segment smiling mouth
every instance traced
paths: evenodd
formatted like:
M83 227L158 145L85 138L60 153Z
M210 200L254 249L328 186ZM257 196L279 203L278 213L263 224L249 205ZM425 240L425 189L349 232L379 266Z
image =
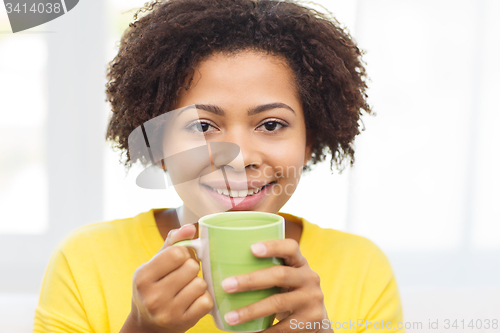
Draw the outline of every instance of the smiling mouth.
M273 181L261 187L252 189L242 190L228 190L227 188L221 189L219 189L213 188L207 185L204 185L213 191L230 198L241 198L250 197L258 193L264 189L265 188L277 182Z

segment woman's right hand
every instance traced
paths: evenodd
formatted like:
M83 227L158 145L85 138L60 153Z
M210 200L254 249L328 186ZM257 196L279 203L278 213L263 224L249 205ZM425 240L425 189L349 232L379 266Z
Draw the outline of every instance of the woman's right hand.
M190 256L188 249L182 246L171 246L176 242L187 239L192 239L197 231L194 225L188 224L179 229L173 229L168 235L162 248L154 255L152 259L138 268L134 273L133 280L132 310L120 332L146 332L183 333L193 326L213 308L213 301L207 290L207 283L201 278L197 276L200 268L198 262Z

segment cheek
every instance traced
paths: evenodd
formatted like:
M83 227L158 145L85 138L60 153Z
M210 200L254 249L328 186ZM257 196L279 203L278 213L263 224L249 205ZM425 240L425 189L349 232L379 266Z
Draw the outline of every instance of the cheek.
M203 197L200 186L197 179L191 181L185 182L174 186L176 192L181 199L184 205L185 205L194 213L198 216L202 216L213 213L218 212L216 211L213 212L206 209L207 205L203 204Z
M271 162L270 164L274 167L279 167L293 169L293 168L302 169L303 164L305 156L305 143L300 141L293 141L281 146L276 148L273 153L268 155ZM293 179L293 172L291 176Z
M211 164L207 146L205 145L194 147L180 144L173 147L166 146L164 150L165 162L166 167L172 182L175 185L180 184L194 180L198 180L202 171L207 168L209 168Z
M287 192L289 192L293 188L292 193L295 188L300 178L301 177L304 159L304 148L295 147L285 149L284 147L274 154L269 154L267 158L267 164L271 166L275 177L277 178L282 187L289 184Z

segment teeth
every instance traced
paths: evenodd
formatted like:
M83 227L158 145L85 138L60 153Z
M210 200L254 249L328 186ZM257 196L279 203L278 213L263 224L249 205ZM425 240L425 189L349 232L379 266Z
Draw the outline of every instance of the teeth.
M238 191L234 190L229 191L226 189L212 189L214 190L221 194L235 198L237 197L242 198L247 197L245 196L250 196L257 193L261 191L263 187L260 188L252 189Z

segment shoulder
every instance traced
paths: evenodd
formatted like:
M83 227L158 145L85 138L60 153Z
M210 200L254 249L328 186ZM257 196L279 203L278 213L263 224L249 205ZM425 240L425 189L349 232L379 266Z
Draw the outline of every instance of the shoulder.
M303 247L314 261L330 267L342 268L346 272L360 276L370 275L375 273L389 276L393 275L391 266L387 257L380 247L371 240L366 237L343 231L327 228L320 227L303 219L304 229Z
M392 276L392 270L388 258L379 246L371 240L363 236L341 231L328 229L324 229L326 234L330 234L331 239L337 244L333 247L340 253L344 253L349 260L352 260L351 264L356 263L359 268L364 268L367 274L369 271L372 275L376 271L383 272Z
M116 242L121 239L129 237L133 235L134 223L133 218L127 218L125 219L121 219L97 222L82 226L76 229L63 238L58 247L59 250L66 253L82 250L82 249L91 250L92 246L97 247L101 247L112 244L116 245Z
M370 256L383 254L380 248L371 240L363 236L339 230L327 228L323 228L304 219L303 220L304 228L308 230L305 234L306 239L303 240L306 242L311 242L317 245L327 246L330 251L335 251L348 252L355 256L357 256L361 254Z
M70 233L60 241L52 255L52 260L55 262L63 263L75 274L87 275L91 272L105 271L110 267L115 267L118 265L125 265L127 269L132 269L149 260L154 253L148 249L148 245L151 241L144 229L152 229L151 233L154 235L154 228L148 228L151 221L148 218L148 213L142 213L134 217L93 223L78 228Z
M134 270L144 262L150 259L150 255L147 251L137 225L139 221L134 217L93 223L77 228L61 240L52 254L47 271L52 279L55 275L68 275L77 283L89 284L81 281L99 281L103 275L108 276L115 274L133 274ZM110 271L110 266L115 269Z

